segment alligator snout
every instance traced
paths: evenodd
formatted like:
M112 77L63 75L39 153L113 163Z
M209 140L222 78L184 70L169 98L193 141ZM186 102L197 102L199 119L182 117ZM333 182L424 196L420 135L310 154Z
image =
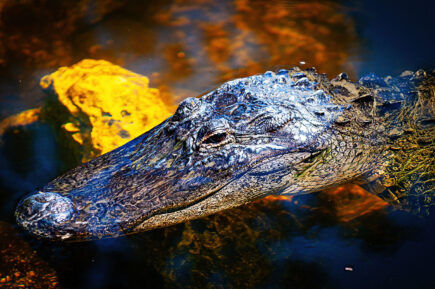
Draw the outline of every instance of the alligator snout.
M33 233L38 233L45 232L46 237L51 237L50 232L56 231L57 227L63 223L70 220L73 216L74 208L72 201L68 198L56 193L48 192L41 192L31 195L20 202L15 213L17 221L20 225L28 230L33 231L37 230L39 231ZM38 230L38 228L45 228L45 230L43 231Z

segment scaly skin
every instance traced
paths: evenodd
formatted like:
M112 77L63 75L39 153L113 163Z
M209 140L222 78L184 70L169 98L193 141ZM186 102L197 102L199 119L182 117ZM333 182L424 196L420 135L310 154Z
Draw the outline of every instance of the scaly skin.
M362 78L359 83L351 83L343 73L331 81L312 70L303 71L293 68L234 80L199 98L188 98L181 103L174 115L150 131L121 147L80 166L50 182L47 186L22 200L16 210L17 223L35 235L52 239L78 240L117 236L171 225L207 215L244 204L271 194L299 194L317 191L351 181L362 181L394 202L417 204L418 209L432 204L434 177L434 76L423 71L405 73L400 77L383 79L373 76ZM412 163L406 164L406 159L412 159Z

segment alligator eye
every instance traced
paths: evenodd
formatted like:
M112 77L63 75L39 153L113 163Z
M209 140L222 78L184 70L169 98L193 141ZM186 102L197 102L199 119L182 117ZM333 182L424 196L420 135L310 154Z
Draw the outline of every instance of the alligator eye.
M226 137L227 137L227 133L226 132L223 132L219 133L213 134L207 137L203 142L205 144L218 144L224 141L225 141Z
M235 140L232 134L232 130L227 120L223 118L217 118L207 122L202 126L198 132L197 137L199 147L199 150L207 150L211 148L216 148L225 145Z

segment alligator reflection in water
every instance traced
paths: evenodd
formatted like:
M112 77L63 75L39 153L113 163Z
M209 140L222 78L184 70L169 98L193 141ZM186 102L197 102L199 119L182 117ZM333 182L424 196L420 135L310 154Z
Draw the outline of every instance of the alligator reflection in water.
M199 288L215 285L221 285L226 288L321 288L337 288L333 278L326 273L325 267L332 264L336 274L343 274L345 265L351 265L352 259L356 264L355 256L335 255L346 246L349 252L363 250L369 252L393 250L415 232L415 228L400 228L393 224L383 209L376 208L375 201L371 211L348 222L341 221L339 216L347 213L341 209L346 200L336 195L332 198L319 195L296 196L291 200L271 200L267 198L245 206L187 223L183 228L159 231L153 234L145 234L132 237L133 241L156 245L154 254L144 253L144 255L158 256L154 262L169 280L184 287ZM348 243L351 239L362 240L360 248L352 248ZM366 202L364 194L359 190L360 197L349 203L355 204ZM168 234L161 238L166 241L166 245L156 244L156 235ZM159 261L162 249L168 257ZM322 199L332 200L326 206ZM172 240L179 240L175 245Z

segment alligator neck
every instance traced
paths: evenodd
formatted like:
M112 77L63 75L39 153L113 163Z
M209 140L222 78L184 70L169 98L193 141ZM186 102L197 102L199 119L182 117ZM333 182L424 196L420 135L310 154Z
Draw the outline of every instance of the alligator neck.
M406 98L401 102L399 107L389 108L386 112L384 107L373 104L377 114L372 118L373 122L367 130L384 142L379 146L383 149L379 152L384 157L385 163L383 174L378 180L382 185L381 196L405 209L409 209L417 213L426 213L433 202L435 181L435 125L435 76L424 74L422 78L414 82L415 88L412 92L408 93Z

